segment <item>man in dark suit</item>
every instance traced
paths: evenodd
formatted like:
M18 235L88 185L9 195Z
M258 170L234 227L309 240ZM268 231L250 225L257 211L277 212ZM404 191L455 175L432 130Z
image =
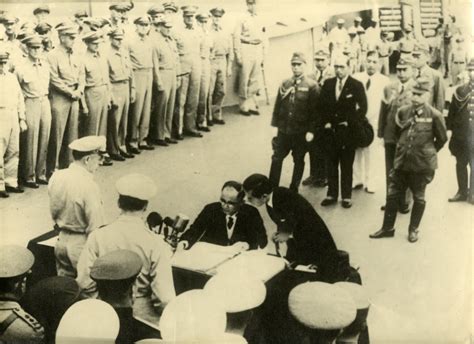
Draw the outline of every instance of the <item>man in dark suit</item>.
M355 147L351 133L351 123L364 117L367 111L367 100L363 84L349 75L349 59L344 56L340 56L335 59L334 65L336 77L328 79L323 85L320 96L320 116L318 116L318 126L324 129L325 142L327 146L328 162L328 188L327 197L322 201L321 205L326 206L337 203L339 191L339 165L341 169L341 186L342 206L349 209L352 205L351 197L352 189L352 176L353 172L352 168L355 154Z
M223 246L227 246L242 242L247 243L250 249L264 248L267 244L267 240L265 228L261 217L257 209L249 205L243 204L244 192L240 183L233 181L227 181L222 188L220 201L206 205L189 229L181 236L180 246L184 248L190 247L198 241L202 241Z

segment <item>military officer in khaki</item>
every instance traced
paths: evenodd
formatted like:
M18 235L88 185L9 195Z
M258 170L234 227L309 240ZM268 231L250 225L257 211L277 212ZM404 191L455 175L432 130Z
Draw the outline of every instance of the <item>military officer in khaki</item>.
M5 39L2 43L5 49L9 54L8 70L13 71L17 65L22 63L23 57L23 53L20 47L21 45L18 39L17 26L19 19L11 14L6 14L3 18L2 22L5 29Z
M50 135L51 121L51 112L50 103L48 97L49 91L50 73L49 66L46 61L41 58L42 48L42 38L37 35L28 38L25 42L28 49L28 57L21 66L17 69L16 74L22 90L25 101L25 114L28 125L28 129L21 136L20 150L21 168L20 173L23 185L33 188L38 188L38 184L47 184L46 171L46 161L48 144Z
M111 108L109 116L107 135L107 150L112 160L121 161L125 159L135 157L132 153L127 151L125 139L127 134L129 110L130 104L135 102L136 93L132 67L128 51L123 47L124 31L122 28L116 28L109 32L110 42L110 46L107 57L108 71L110 80L111 102Z
M34 263L34 256L29 250L23 247L14 245L5 245L0 247L0 282L1 286L0 291L0 343L43 343L44 335L44 329L34 317L24 311L20 305L19 302L25 291L25 281L26 277Z
M235 59L240 68L239 83L240 110L243 115L248 116L251 114L259 115L257 100L257 95L260 90L261 70L268 45L268 41L265 33L265 29L257 12L257 0L246 0L247 7L247 11L241 20L238 21L233 34L233 44Z
M84 72L84 68L82 62L75 53L72 48L77 36L77 26L67 23L61 23L57 28L61 44L48 54L47 59L50 69L50 97L52 117L51 128L51 136L48 149L47 168L47 177L51 176L53 172L59 168L66 168L73 159L71 153L67 148L68 144L77 139L78 134L79 101L83 96L85 83Z
M213 54L213 43L209 28L209 19L210 15L206 12L201 12L196 15L197 22L201 32L201 78L197 116L197 129L204 132L210 132L208 125L213 125L208 122L209 118L208 99L210 86L211 68L211 64L210 60Z
M19 133L28 130L25 114L24 98L17 79L12 73L8 72L7 67L9 56L8 52L0 49L0 84L2 88L2 92L0 92L0 198L5 198L9 197L9 192L18 193L24 192L22 188L18 186L18 182L17 178L18 174L19 152Z
M378 40L375 45L375 49L378 53L381 65L381 73L387 76L389 76L390 72L389 67L389 58L392 53L392 45L390 41L388 41L388 31L382 31L381 36L381 40Z
M224 31L221 25L221 20L226 11L223 8L217 7L210 10L212 17L212 23L210 32L213 44L211 62L211 71L210 86L208 100L208 107L209 111L208 118L208 124L212 123L221 125L225 124L222 114L222 106L226 91L227 78L231 76L232 70L233 55L232 50L232 41L231 36L228 32Z

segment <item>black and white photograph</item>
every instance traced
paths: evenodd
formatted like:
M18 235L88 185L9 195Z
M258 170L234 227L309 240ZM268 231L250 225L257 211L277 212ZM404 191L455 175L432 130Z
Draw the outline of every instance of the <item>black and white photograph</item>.
M91 344L468 344L474 341L473 259L474 201L474 8L471 0L283 0L0 0L0 343Z

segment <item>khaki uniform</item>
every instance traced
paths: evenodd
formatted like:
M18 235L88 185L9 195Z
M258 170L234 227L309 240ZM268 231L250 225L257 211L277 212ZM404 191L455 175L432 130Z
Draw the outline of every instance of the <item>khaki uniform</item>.
M2 90L0 93L0 191L5 191L5 186L17 187L18 183L17 179L19 159L19 119L25 119L25 107L23 94L15 76L8 72L3 73L5 74L0 74L0 83Z
M197 113L197 124L200 126L207 126L207 121L212 118L209 117L210 111L208 107L208 99L210 86L211 76L211 59L213 54L212 52L213 44L211 35L209 31L201 29L202 40L201 49L201 80L200 87L198 108Z
M79 100L71 98L71 92L76 91L83 92L85 83L84 76L84 68L81 60L72 51L68 51L63 46L59 46L48 54L47 58L50 68L50 97L52 118L51 127L51 136L48 149L47 168L47 175L50 176L53 172L59 168L66 168L73 160L71 151L67 148L68 144L78 138Z
M21 167L20 174L22 179L27 182L35 182L39 179L46 180L46 164L48 144L50 135L51 125L51 109L48 97L49 90L50 74L49 66L46 61L40 60L35 62L30 59L25 59L25 62L16 71L17 77L24 95L25 103L25 112L28 129L26 132L21 134L20 156L21 162Z
M389 76L390 73L389 68L389 58L392 52L391 43L387 41L381 40L379 41L378 41L375 47L378 53L380 61L381 67L381 73L387 76Z
M0 343L43 343L44 335L44 330L40 323L33 317L22 309L18 302L9 300L0 300Z

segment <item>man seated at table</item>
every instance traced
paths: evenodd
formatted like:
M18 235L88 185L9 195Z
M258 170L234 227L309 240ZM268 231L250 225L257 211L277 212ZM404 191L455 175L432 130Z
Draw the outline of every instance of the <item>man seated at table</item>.
M250 249L264 248L267 244L267 240L266 231L261 217L257 209L250 205L244 204L244 192L241 184L235 181L228 181L222 186L220 201L206 205L189 229L182 236L179 246L186 249L190 247L199 241L202 241L218 245L227 246L233 245L240 242L247 243Z

